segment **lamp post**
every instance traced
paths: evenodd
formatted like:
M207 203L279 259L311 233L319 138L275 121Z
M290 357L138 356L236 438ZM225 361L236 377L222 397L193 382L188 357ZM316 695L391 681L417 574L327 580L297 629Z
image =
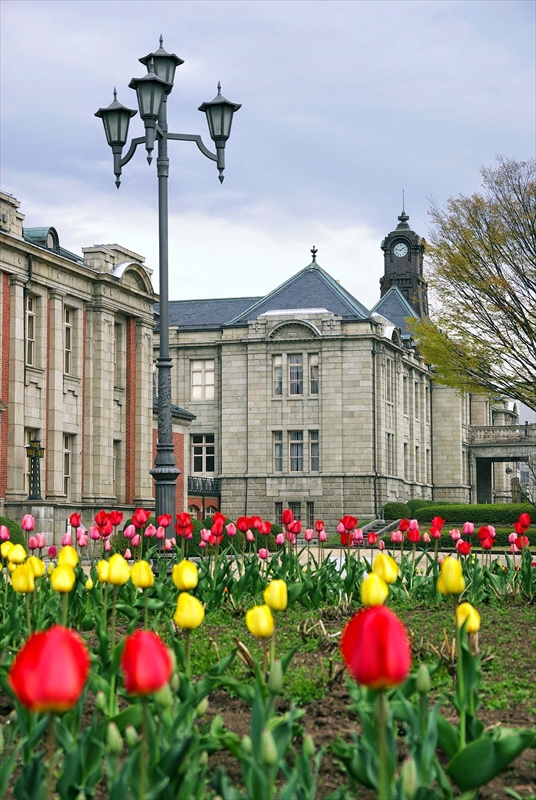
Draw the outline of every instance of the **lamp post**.
M207 158L217 162L220 183L224 180L225 158L225 146L230 134L233 115L241 106L224 99L218 83L218 94L212 101L203 103L198 109L206 114L210 135L216 146L215 154L205 147L200 135L169 133L167 123L167 98L172 90L176 67L184 63L179 57L164 50L162 35L159 49L138 60L149 70L143 78L132 78L129 86L136 90L140 115L145 124L145 136L133 138L125 157L121 154L127 141L130 118L138 112L119 103L114 88L114 100L110 106L98 110L95 115L102 118L108 144L112 149L117 189L120 185L122 169L131 159L140 143L145 145L148 163L151 164L154 147L157 141L158 208L159 216L159 255L160 339L159 354L156 364L158 371L158 428L157 451L154 467L151 471L155 482L156 516L166 513L175 519L175 502L176 480L181 471L176 466L172 437L171 396L171 360L169 354L168 237L168 179L169 173L168 140L193 141Z
M44 449L41 445L40 440L31 439L27 450L27 454L30 460L29 491L28 500L42 500L41 494L40 475L40 459L44 457Z

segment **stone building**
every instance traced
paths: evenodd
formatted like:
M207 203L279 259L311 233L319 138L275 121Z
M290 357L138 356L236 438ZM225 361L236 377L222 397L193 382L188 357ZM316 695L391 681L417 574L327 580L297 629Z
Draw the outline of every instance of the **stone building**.
M82 248L83 258L62 248L55 227L26 228L18 200L3 191L0 195L0 514L19 520L28 511L39 518L38 529L47 534L49 544L60 539L71 512L81 510L83 522L88 525L97 509L119 508L128 515L135 506L154 506L151 470L154 437L152 359L155 296L144 258L116 244ZM30 461L27 455L31 440L38 440L45 451L40 463L40 498L30 499ZM173 418L177 458L182 463L185 432L193 415L175 407ZM183 475L178 486L180 508L185 502Z
M407 320L428 312L427 287L423 277L424 240L411 230L404 210L397 226L383 241L384 269L379 303L369 311L316 263L316 249L310 264L266 296L171 302L170 306L170 348L175 367L172 373L174 401L194 414L185 464L190 511L202 513L219 507L230 517L255 513L276 521L287 506L308 525L320 516L332 527L343 513L357 513L364 519L380 514L387 501L421 498L465 502L505 501L511 499L512 443L522 436L512 404L462 394L433 382L433 373L421 357L408 329ZM532 430L530 440L521 441L519 453L536 444L536 432ZM484 440L496 450L478 450ZM503 426L503 437L497 437L498 426Z

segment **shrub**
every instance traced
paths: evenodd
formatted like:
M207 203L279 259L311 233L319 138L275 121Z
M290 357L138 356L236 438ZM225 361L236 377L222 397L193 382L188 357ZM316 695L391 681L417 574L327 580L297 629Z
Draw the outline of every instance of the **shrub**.
M399 502L390 502L385 505L383 514L384 520L396 520L402 518L409 518L413 516L410 508L407 504Z
M0 525L5 525L8 529L10 533L10 541L14 544L22 544L27 550L27 542L25 533L17 522L8 518L0 517Z
M413 516L415 512L418 508L424 507L430 505L436 505L437 501L432 500L418 499L411 499L406 502L406 504L410 509Z
M421 524L429 524L433 516L440 516L446 520L446 524L451 527L461 527L465 521L470 521L478 525L511 525L518 520L520 514L525 512L531 514L533 519L536 519L536 509L529 504L486 504L480 505L458 504L436 504L420 508L415 512L415 516Z

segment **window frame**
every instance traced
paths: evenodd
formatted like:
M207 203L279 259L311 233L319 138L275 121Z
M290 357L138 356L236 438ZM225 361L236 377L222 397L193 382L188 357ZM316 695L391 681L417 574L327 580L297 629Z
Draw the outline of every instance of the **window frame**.
M320 453L319 430L309 430L309 464L310 472L320 472Z
M25 365L31 367L36 367L36 336L37 314L37 297L31 293L26 296L25 311ZM30 336L30 327L32 334Z
M190 398L191 402L213 402L215 398L215 358L207 359L190 359ZM194 383L194 375L200 375L201 379L199 383ZM195 397L194 389L199 390L200 397ZM200 364L202 368L198 369L194 368L195 364ZM212 376L212 382L207 382L207 376ZM213 365L211 369L206 367L209 364Z
M66 500L70 501L72 496L72 470L73 466L72 462L73 448L73 436L70 434L63 434L63 493L65 494Z
M216 474L215 469L216 465L215 460L215 433L198 433L196 434L191 434L190 444L191 450L191 472L192 476L205 477L212 477ZM201 458L201 471L195 469L196 460ZM212 458L212 470L207 468L209 458ZM202 452L196 453L195 451L198 447ZM208 449L212 449L212 453L207 452ZM201 439L201 441L194 441L197 439Z
M289 472L303 472L303 461L304 439L303 431L295 431L288 431Z
M283 473L283 431L272 431L273 451L273 471L276 473Z
M63 368L64 374L71 376L73 375L73 340L74 318L74 309L69 306L64 306L63 313L63 347L64 351Z
M303 353L290 353L288 356L288 387L289 397L303 397L303 370L304 362ZM292 375L294 371L295 377Z
M319 353L311 353L308 355L309 371L309 395L314 396L319 395Z
M274 354L272 357L272 397L282 397L283 393L283 358L282 354Z

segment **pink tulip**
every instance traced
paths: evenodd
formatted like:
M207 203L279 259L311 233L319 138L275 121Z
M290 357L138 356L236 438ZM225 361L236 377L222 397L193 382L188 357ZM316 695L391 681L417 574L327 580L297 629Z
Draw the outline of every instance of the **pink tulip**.
M47 554L48 558L52 560L56 557L57 553L57 548L54 546L50 546Z
M462 529L462 533L465 535L470 535L474 534L474 524L470 522L465 522Z
M230 523L226 525L226 531L228 536L235 536L237 532L237 531L236 527L234 523Z
M156 533L156 529L154 525L150 524L145 528L144 535L144 536L149 537L154 537Z
M311 529L306 529L304 533L304 539L306 542L310 542L313 540L314 536L314 531Z
M28 541L28 545L29 549L33 551L34 550L38 548L38 545L37 540L35 536L30 536Z
M490 538L495 538L496 534L495 528L491 525L488 525L489 535L492 537Z
M108 552L111 550L111 543L109 539L106 539L105 543L104 544L104 549L107 553Z
M282 532L278 534L277 534L275 538L276 544L279 545L279 546L284 544L285 538L284 533Z
M430 536L434 539L440 539L442 534L441 529L436 528L432 528L430 531Z
M323 529L318 532L318 538L320 542L326 542L327 539L327 535L325 529Z
M141 541L141 535L136 533L132 536L131 541L132 547L137 547L139 546Z
M185 530L184 535L184 539L187 540L191 540L193 536L193 526L190 526L190 529Z
M255 541L255 537L251 530L248 529L246 532L245 537L247 542L252 543Z
M207 544L207 542L203 540L202 539L199 543L199 547L202 548L206 548Z
M201 541L207 543L211 534L211 531L207 529L202 529L200 532Z
M0 528L0 541L6 541L10 539L10 534L9 530L6 525L1 525Z
M133 524L129 524L131 525L126 526L123 532L123 534L126 538L130 539L134 536L136 532L136 528Z
M449 532L451 537L454 541L458 541L461 537L461 532L457 529L453 529Z
M38 533L36 534L37 546L40 550L41 549L45 546L45 537L43 533Z
M346 532L346 529L343 523L341 522L340 521L337 527L337 532L340 534L342 534Z
M354 545L357 544L359 545L362 544L364 538L362 529L358 528L356 529L355 529L353 533L354 541Z
M425 532L423 535L423 542L427 544L428 544L431 542L431 538L429 534L430 533Z
M414 519L410 520L409 530L419 530L419 523L417 519Z
M391 533L391 537L390 538L392 543L401 543L403 540L403 534L400 530L396 530Z
M378 541L378 549L381 551L385 549L386 545L384 540L383 539Z
M519 548L516 546L515 542L512 542L510 546L510 553L513 554L519 552Z
M510 535L509 533L508 539L509 543L514 544L516 541L518 537L518 534L514 532L513 531Z
M270 552L265 548L259 548L258 553L258 557L262 560L268 559L267 558Z
M88 537L85 535L83 535L78 538L78 543L79 547L86 547L88 544Z
M21 524L22 529L27 532L32 531L35 525L35 518L31 514L27 514L23 516Z
M61 542L62 546L68 546L72 545L72 539L71 534L67 533L65 533L62 538Z
M128 548L125 550L124 557L126 560L130 560L132 559L132 555L130 549Z
M160 526L156 529L156 533L155 535L158 540L165 540L166 536L165 528L164 526Z
M168 552L172 550L173 548L173 544L171 539L166 539L165 538L163 548L164 546L164 551Z
M90 538L94 541L100 540L100 534L98 526L95 525L90 527L90 531L89 534Z

